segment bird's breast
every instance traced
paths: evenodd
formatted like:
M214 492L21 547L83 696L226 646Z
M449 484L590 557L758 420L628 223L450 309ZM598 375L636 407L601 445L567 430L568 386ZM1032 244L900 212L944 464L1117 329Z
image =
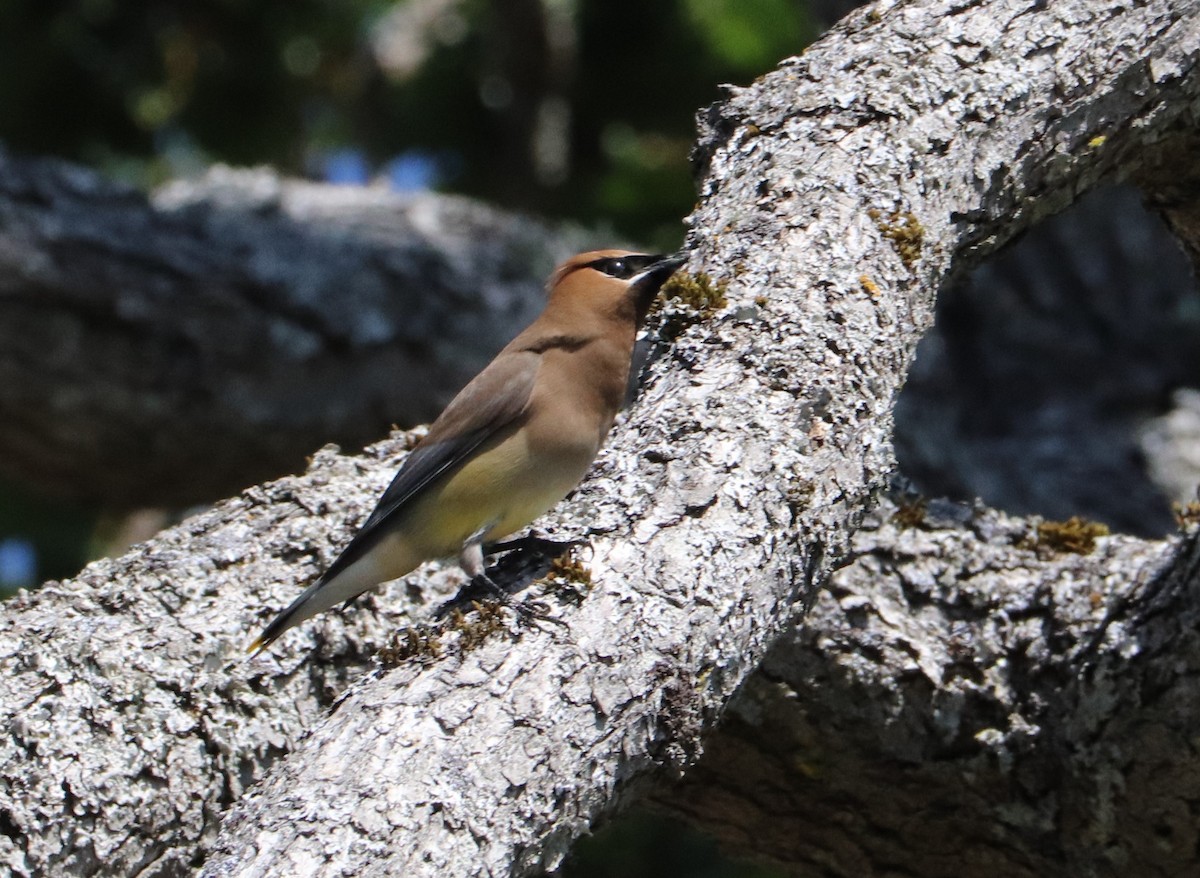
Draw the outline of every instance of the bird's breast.
M450 476L431 488L412 510L410 534L421 543L430 556L456 555L466 540L486 527L485 541L494 541L520 530L554 506L574 488L585 475L598 450L600 438L595 428L583 435L577 430L559 431L532 429L525 423L491 441Z
M622 345L605 343L601 339L575 350L548 350L542 354L536 380L522 416L492 438L454 472L431 487L413 507L410 530L429 556L456 554L470 536L485 530L485 541L495 541L521 530L564 498L585 476L614 420L624 390L628 369L628 353Z

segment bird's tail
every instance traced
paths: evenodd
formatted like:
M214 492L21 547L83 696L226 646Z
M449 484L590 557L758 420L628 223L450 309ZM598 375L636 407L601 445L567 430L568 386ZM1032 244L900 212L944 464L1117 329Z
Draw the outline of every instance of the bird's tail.
M354 598L389 577L380 577L372 558L365 557L329 576L329 571L313 583L268 625L247 649L248 653L255 654L267 648L286 631L319 613Z

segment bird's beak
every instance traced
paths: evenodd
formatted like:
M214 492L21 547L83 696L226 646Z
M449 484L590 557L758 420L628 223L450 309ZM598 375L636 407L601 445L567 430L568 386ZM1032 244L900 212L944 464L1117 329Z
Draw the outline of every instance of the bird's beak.
M685 263L686 255L679 254L657 256L655 261L639 275L634 280L629 289L637 303L638 313L637 321L639 325L645 317L651 303L657 295L663 283Z
M658 292L663 283L686 262L687 257L682 252L677 254L656 256L654 261L633 280L632 289L635 296L648 304Z
M663 283L688 260L686 254L681 252L676 254L660 256L637 280L638 285L650 285L657 289Z

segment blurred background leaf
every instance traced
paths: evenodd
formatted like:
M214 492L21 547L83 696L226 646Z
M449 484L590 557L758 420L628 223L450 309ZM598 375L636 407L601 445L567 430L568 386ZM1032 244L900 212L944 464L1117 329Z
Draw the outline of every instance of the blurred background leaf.
M402 189L434 187L549 216L610 224L617 235L660 247L677 246L693 194L687 160L696 109L721 97L720 83L748 81L804 47L816 34L807 6L797 0L678 0L649 4L620 0L411 0L391 3L378 0L211 0L200 2L89 0L4 0L0 16L0 140L17 151L68 157L147 186L218 163L272 165L289 173L342 182L365 182L380 176Z

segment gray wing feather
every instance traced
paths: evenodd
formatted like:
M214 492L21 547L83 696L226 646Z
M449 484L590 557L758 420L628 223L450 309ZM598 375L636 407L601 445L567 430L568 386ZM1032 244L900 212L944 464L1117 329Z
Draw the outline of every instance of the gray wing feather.
M480 446L523 414L529 403L541 358L531 351L503 354L495 360L457 395L430 428L429 433L408 456L361 529L322 576L320 581L328 581L359 558L383 535L383 526L433 482L461 466Z
M517 419L527 410L541 359L536 352L516 351L502 354L456 396L430 428L429 433L408 456L364 525L329 568L267 626L251 649L265 648L295 623L298 612L310 604L327 583L369 551L386 532L386 524L434 481L458 468L486 441Z

